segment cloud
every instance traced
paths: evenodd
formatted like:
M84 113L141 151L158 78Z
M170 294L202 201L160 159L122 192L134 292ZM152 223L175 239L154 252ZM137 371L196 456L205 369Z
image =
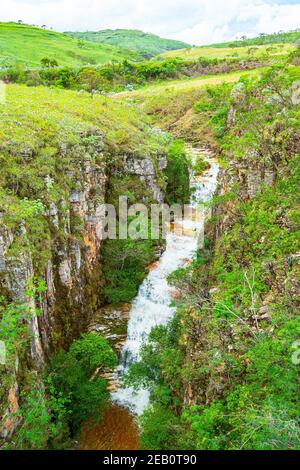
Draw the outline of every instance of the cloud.
M195 44L206 44L226 40L234 39L237 34L245 34L249 36L254 36L262 32L272 32L280 30L296 29L299 25L300 11L300 1L289 0L218 0L49 0L7 0L1 7L1 21L21 20L30 24L45 24L61 31L72 30L96 30L108 28L135 28L169 37L183 40Z
M242 0L231 0L226 3L226 9L222 6L223 2L218 0L213 1L215 2L210 2L208 7L204 12L202 20L191 27L179 31L175 36L176 38L196 44L206 44L234 39L235 36L245 35L254 37L263 32L268 33L276 32L280 30L287 30L299 28L300 8L300 3L292 4L283 4L269 3L259 0L246 1Z

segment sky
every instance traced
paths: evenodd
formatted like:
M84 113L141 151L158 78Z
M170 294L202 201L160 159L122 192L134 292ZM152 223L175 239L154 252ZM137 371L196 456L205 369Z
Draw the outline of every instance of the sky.
M122 28L137 29L157 34L164 37L182 40L191 44L199 45L225 41L246 35L252 37L262 33L269 33L285 30L300 28L300 0L2 0L0 10L0 21L22 21L29 24L45 25L59 31L79 31Z

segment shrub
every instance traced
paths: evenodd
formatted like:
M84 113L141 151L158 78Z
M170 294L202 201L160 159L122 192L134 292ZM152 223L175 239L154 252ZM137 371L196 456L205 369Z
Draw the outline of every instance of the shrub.
M67 403L66 407L68 412L68 422L73 435L79 428L81 423L90 418L99 418L101 414L101 407L103 407L108 397L107 388L107 380L98 377L99 371L103 371L107 368L113 368L116 364L116 357L106 340L102 337L95 333L86 333L73 343L68 351L61 351L54 356L51 360L50 375L56 392L60 394ZM98 373L95 375L96 369Z
M190 165L185 147L183 141L176 141L170 146L167 157L168 162L165 172L167 179L167 192L166 199L168 204L178 203L181 204L188 204L190 197L190 177L189 173Z

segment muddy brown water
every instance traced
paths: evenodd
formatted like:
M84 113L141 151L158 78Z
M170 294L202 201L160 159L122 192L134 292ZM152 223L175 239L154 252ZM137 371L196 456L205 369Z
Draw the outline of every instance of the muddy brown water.
M139 450L139 429L136 420L129 410L115 405L111 405L106 409L100 423L88 422L83 426L78 446L80 450Z

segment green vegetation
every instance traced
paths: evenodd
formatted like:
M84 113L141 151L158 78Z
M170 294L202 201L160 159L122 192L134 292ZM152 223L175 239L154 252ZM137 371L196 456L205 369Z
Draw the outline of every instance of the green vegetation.
M193 165L193 169L196 176L202 175L204 171L208 168L208 164L205 160L201 155L198 155L194 164Z
M135 240L130 238L114 240L110 239L106 241L103 250L103 274L106 281L104 288L104 298L107 303L112 303L129 302L136 296L138 289L146 274L147 267L155 260L155 248L159 248L159 241L148 239L142 239ZM116 176L111 178L108 199L108 203L112 204L115 208L119 208L119 196L127 196L128 206L141 202L150 208L150 204L156 202L150 190L140 180L137 176ZM146 238L148 238L150 228L149 219L141 220L140 231L146 230ZM128 218L127 229L130 224L140 220L141 213L136 216L132 216ZM119 223L119 211L117 211L118 221ZM119 227L116 233L119 234Z
M113 46L106 44L96 44L86 41L77 42L78 40L64 34L53 31L21 24L11 23L0 23L0 67L18 66L35 67L41 67L43 59L47 58L51 61L55 60L59 66L81 66L89 64L99 64L109 62L113 60L134 59L136 56L134 52L124 50L119 47Z
M299 159L300 149L298 144L300 116L299 107L292 102L290 90L293 82L299 79L299 68L283 67L268 71L259 79L242 79L239 84L210 87L195 106L195 111L203 125L211 127L214 138L221 146L224 168L230 163L231 176L246 167L248 174L260 168L276 174L276 181L270 186L256 181L256 194L249 199L244 185L236 179L229 191L214 201L222 217L217 221L212 219L205 246L188 269L176 272L170 278L170 282L180 289L182 296L177 302L177 315L167 327L158 327L152 331L149 342L144 346L140 362L132 367L126 381L136 386L146 385L151 387L151 405L142 417L142 447L148 449L199 449L203 450L234 449L299 449L299 402L296 395L299 384L298 365L292 361L293 347L300 333L297 292L299 237ZM222 233L212 241L215 222L222 224ZM234 121L228 122L228 112L234 108ZM163 424L157 433L157 422ZM230 220L223 217L230 211Z
M92 98L89 94L41 87L35 88L9 84L6 88L6 103L0 107L1 121L0 130L1 148L0 155L1 167L0 188L1 234L12 233L14 237L6 256L12 264L11 269L19 270L21 265L30 261L35 276L43 277L48 262L55 252L55 244L76 241L79 245L83 244L86 227L83 219L70 208L69 196L72 191L81 191L85 186L83 165L88 163L92 171L122 172L124 154L139 159L147 155L155 161L156 157L164 153L164 145L161 137L152 131L143 114L132 106L98 96ZM28 372L32 367L32 360L29 354L32 337L29 329L32 316L38 314L43 305L45 284L34 281L36 309L29 308L33 287L29 286L29 292L20 304L12 301L11 294L3 281L4 270L0 272L1 301L0 316L1 329L0 340L5 342L8 353L6 365L1 367L1 412L6 410L8 394L15 381L15 363L18 356L23 376L17 378L20 388L25 394L21 402L21 419L22 431L17 446L23 448L38 448L52 445L49 440L59 441L60 437L52 433L54 417L32 408L33 403L40 403L41 410L49 410L48 397L43 398L43 381L40 375L41 384ZM78 377L79 369L68 353L60 353L56 365L71 378L71 371L68 367L75 366L73 394L78 394L69 406L73 414L67 419L73 432L88 412L82 402L83 394L90 393L89 409L94 410L90 402L98 403L94 395L104 398L105 392L104 382L87 384L84 389L78 390L76 385L84 384L83 370ZM68 302L63 290L56 289L58 305L52 330L51 346L54 350L63 344L66 349L74 337L74 326L71 314L73 306L67 305L67 317L63 306ZM79 333L88 316L88 311L97 302L97 298L91 300L82 317L76 312L76 328ZM95 205L104 202L105 187L94 188L90 199ZM58 224L54 226L49 215L49 207L57 207L59 215ZM59 383L54 386L60 389L53 399L65 401L65 396L59 397L64 383L62 376ZM43 433L38 437L31 426ZM68 219L70 223L70 233L65 228ZM66 431L63 423L59 434ZM66 419L57 418L65 423ZM49 437L46 444L45 435Z
M248 62L247 66L242 62L233 60L210 60L202 59L199 61L184 61L180 59L168 59L156 62L152 61L136 63L125 60L123 62L108 64L96 67L86 66L79 68L61 67L63 68L53 67L53 62L46 58L42 59L45 65L42 69L36 70L27 70L21 67L10 67L0 72L0 78L7 83L14 83L25 84L29 86L36 86L40 85L79 90L82 89L89 92L117 92L126 90L132 92L134 88L139 88L151 82L160 83L164 80L170 80L173 87L173 78L190 80L190 75L195 76L213 74L223 74L227 72L243 69L249 69L250 66L257 67L261 64Z
M180 58L184 60L212 60L216 59L221 60L221 59L242 60L256 60L272 58L277 56L278 59L282 58L294 50L295 48L293 44L287 44L277 43L272 46L258 45L254 47L243 43L230 46L225 44L224 45L204 46L196 47L174 51L165 52L159 56L164 59L169 58Z
M166 197L166 201L170 206L174 203L181 204L181 205L188 204L190 199L190 176L189 174L190 164L183 141L175 141L168 151L167 158L168 163L165 172L167 180Z
M113 368L117 363L116 357L107 341L96 333L86 333L81 336L81 338L73 342L68 351L60 351L50 360L50 367L49 376L51 380L51 384L54 388L56 395L64 400L68 425L73 435L79 430L80 424L90 418L101 419L101 410L108 398L107 387L107 381L100 376L105 370Z
M7 102L0 110L1 115L0 136L2 142L1 155L1 200L0 205L5 224L9 227L15 227L23 221L28 232L28 237L20 236L15 238L14 246L22 251L27 250L36 255L37 262L41 257L47 259L47 249L50 249L49 226L43 210L52 203L60 204L61 199L68 200L71 189L79 189L83 183L79 165L86 150L91 154L91 164L96 167L102 163L104 156L98 156L102 146L99 132L105 132L105 150L109 167L120 164L120 158L112 156L124 152L142 156L149 151L153 157L161 151L161 144L157 135L149 132L148 127L141 113L131 106L101 97L92 98L88 95L69 91L51 90L40 87L36 89L11 85L6 87ZM19 106L20 95L22 99L22 107ZM62 153L61 148L66 148L66 152ZM77 150L74 155L74 145Z
M2 416L5 409L5 400L7 392L12 386L14 382L15 374L16 360L23 361L30 343L31 337L29 323L32 318L39 315L40 311L36 308L30 308L25 300L18 303L9 302L4 296L0 296L0 339L5 345L5 364L0 364L0 382L1 386L0 399L0 412ZM33 304L45 290L45 283L38 279L33 279L31 283L27 285L26 292L27 299L31 299Z
M262 34L256 38L239 40L223 43L218 43L206 46L192 47L180 50L168 51L160 54L160 57L165 58L173 58L177 57L185 60L206 59L223 59L225 58L251 60L249 59L258 59L276 56L280 58L290 53L295 49L295 45L300 38L300 31L294 31L286 33L270 34Z
M19 420L18 432L14 435L13 440L5 445L6 449L34 450L43 449L67 449L73 446L71 438L75 437L83 420L91 419L101 419L101 413L104 408L108 398L107 381L100 376L101 372L116 365L116 357L107 341L95 333L87 333L82 335L80 339L74 341L68 351L62 350L51 358L48 370L40 373L28 372L22 384L22 393L20 399L20 406L14 417Z
M136 176L113 176L110 180L107 199L109 204L119 208L119 196L127 196L128 206L141 202L148 207L148 214L144 218L142 213L138 212L136 216L128 216L127 228L134 223L138 224L141 238L137 240L128 238L124 240L120 239L106 241L103 250L103 274L106 282L103 291L105 302L112 303L129 302L136 296L138 289L146 274L147 268L156 258L162 247L163 243L162 239L154 240L150 236L151 224L151 204L156 203L152 193L142 181ZM167 157L168 164L162 178L157 169L156 179L161 185L161 189L166 190L166 200L169 204L178 203L188 203L190 191L189 180L189 169L190 165L186 153L184 143L179 141L172 142L171 136L160 132L161 148L168 148ZM117 211L118 223L119 221L119 211ZM120 232L118 226L116 234Z
M66 32L73 37L103 44L103 43L121 47L125 49L132 50L138 52L141 57L150 58L162 52L170 50L182 49L186 47L190 47L189 45L183 42L169 39L165 39L153 34L147 33L137 30L120 29L112 30L107 30L80 32Z
M173 99L175 92L180 99L180 101L184 101L184 96L186 91L191 92L199 92L199 89L207 87L209 85L217 85L223 83L230 83L239 81L241 77L249 75L260 75L260 69L253 70L250 70L225 74L213 75L204 75L197 78L189 78L173 80L166 82L160 82L148 85L143 88L126 94L139 101L145 101L145 109L149 109L154 102L161 105L162 102L166 101L172 97ZM164 113L166 119L170 119L168 113Z
M254 38L248 38L244 37L244 38L240 40L223 43L214 44L210 47L232 47L255 46L263 45L282 44L295 44L300 38L300 30L295 30L293 31L285 32L281 32L270 34L261 33L258 37Z
M53 86L61 88L82 89L90 92L95 91L123 91L125 87L140 86L150 81L174 78L184 73L185 65L179 60L173 59L157 62L144 62L136 63L126 60L96 67L94 66L86 66L78 68L65 67L61 68L53 67L53 62L46 58L42 60L45 68L37 70L27 70L21 67L10 67L2 71L0 76L5 82L20 83L24 83L30 86L36 86L40 85Z
M49 380L42 380L37 373L31 372L26 377L25 381L22 385L22 391L20 399L21 407L15 414L15 418L20 421L20 425L11 442L5 444L4 448L10 450L14 449L27 450L39 450L51 447L58 448L70 448L72 444L69 437L69 431L67 425L67 401L61 395L56 393Z
M191 265L172 274L168 281L177 289L175 318L167 325L154 328L142 351L140 361L131 367L125 382L137 387L141 385L151 388L151 404L142 417L141 446L146 449L199 449L203 450L238 449L299 449L299 367L292 358L299 341L299 220L300 106L291 97L300 78L298 49L293 46L300 32L271 35L239 42L167 52L153 61L134 62L141 54L147 57L180 44L135 31L120 30L78 34L78 38L21 24L0 23L0 75L8 84L5 88L6 102L0 105L0 236L9 246L0 268L0 339L6 346L6 364L0 364L0 414L6 416L8 403L15 432L3 446L12 449L70 449L83 421L100 418L108 400L107 382L102 376L118 362L107 340L95 333L86 333L90 312L105 303L117 304L133 300L149 266L161 251L164 242L149 238L150 220L141 211L127 219L144 234L139 240L106 240L98 250L87 219L103 201L118 207L119 196L126 196L130 206L141 202L149 208L155 201L152 185L166 194L166 203L188 203L190 196L189 172L192 166L183 141L207 144L219 153L222 170L220 194L213 201L214 214L206 229L205 246L197 253ZM43 280L50 259L57 277L60 247L74 254L73 245L80 248L80 278L87 307L80 310L68 297L69 290L54 279L53 316L47 324L47 364L37 370L31 349L35 344L31 324L39 317L45 304L46 284ZM70 195L80 195L88 191L87 218L71 204ZM200 155L192 167L196 175L202 174L207 165ZM22 285L20 267L34 272L28 285ZM151 175L129 170L132 165L153 168ZM101 35L103 42L121 41L124 48L98 43ZM6 272L17 285L16 289L7 284ZM167 159L167 167L162 171L159 158ZM98 259L89 272L90 256ZM103 92L124 91L109 97ZM135 52L128 51L129 41Z

